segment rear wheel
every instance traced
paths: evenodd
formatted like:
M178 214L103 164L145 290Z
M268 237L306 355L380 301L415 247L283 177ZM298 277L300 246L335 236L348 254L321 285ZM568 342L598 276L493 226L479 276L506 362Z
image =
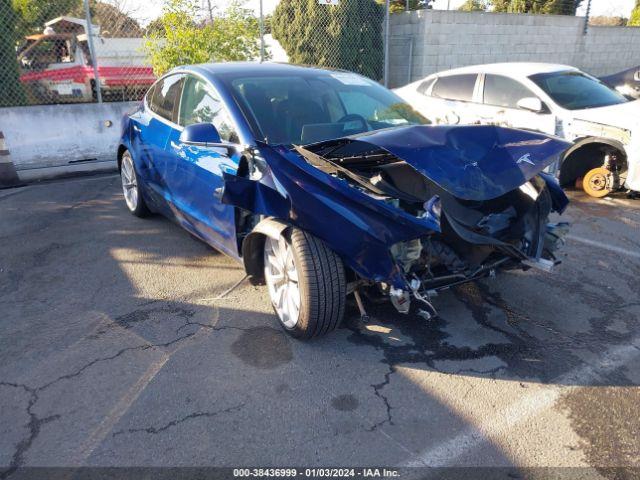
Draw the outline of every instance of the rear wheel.
M294 337L306 339L325 334L335 329L343 319L346 296L346 282L344 268L341 259L320 240L301 230L293 228L288 235L284 234L277 239L268 237L265 241L264 254L265 279L273 307L284 329Z
M148 215L149 211L141 194L138 179L133 160L129 151L125 151L122 156L121 167L120 171L123 193L127 207L132 214L139 217L143 217Z

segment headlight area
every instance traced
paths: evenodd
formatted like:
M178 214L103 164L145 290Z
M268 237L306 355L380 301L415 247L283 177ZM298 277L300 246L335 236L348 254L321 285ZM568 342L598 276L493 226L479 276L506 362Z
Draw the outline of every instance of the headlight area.
M405 313L409 311L412 299L419 301L423 309L420 313L427 318L437 313L431 301L439 292L481 278L495 276L499 270L518 269L522 270L535 269L550 272L558 262L553 253L564 244L563 238L569 227L567 223L549 223L549 215L554 206L546 183L540 176L501 197L486 202L474 202L464 201L450 196L434 197L424 204L425 211L439 218L441 231L392 245L389 252L405 279L408 289L387 288L390 299L399 312Z

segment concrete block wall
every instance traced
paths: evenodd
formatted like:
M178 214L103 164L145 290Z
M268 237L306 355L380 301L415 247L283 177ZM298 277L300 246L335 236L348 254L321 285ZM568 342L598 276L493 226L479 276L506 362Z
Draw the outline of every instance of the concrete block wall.
M5 108L1 109L0 122L0 130L3 134L14 165L22 179L24 171L55 167L71 166L83 161L112 162L115 167L117 146L121 132L121 118L125 113L134 109L138 102L113 102L115 103L50 105Z
M584 18L571 16L514 14L426 10L393 14L390 18L390 87L400 86L435 72L463 66L487 63L516 61L561 63L575 66L596 75L612 73L640 64L640 28L590 26L586 35L583 34ZM414 42L410 59L407 46L409 41Z

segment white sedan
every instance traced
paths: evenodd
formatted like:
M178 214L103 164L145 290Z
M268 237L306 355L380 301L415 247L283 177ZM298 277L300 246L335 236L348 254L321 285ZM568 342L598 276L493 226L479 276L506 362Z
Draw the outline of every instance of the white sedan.
M418 111L434 123L459 124L491 124L538 131L559 136L575 143L555 170L562 185L579 184L589 195L602 197L624 186L635 195L640 191L640 101L631 101L595 78L573 67L540 63L501 63L466 67L438 73L394 90Z

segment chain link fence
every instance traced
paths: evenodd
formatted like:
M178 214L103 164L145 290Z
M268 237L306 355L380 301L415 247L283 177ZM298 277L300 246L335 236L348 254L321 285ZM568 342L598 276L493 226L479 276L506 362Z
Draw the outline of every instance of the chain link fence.
M356 72L381 82L384 77L385 38L384 34L385 12L385 4L370 0L342 0L331 2L331 0L280 0L273 12L268 18L272 35L286 51L290 62L294 63L344 69Z
M74 103L98 101L123 101L140 99L155 77L144 50L146 32L136 19L130 16L115 3L87 2L89 10L82 1L57 0L48 5L46 0L15 5L24 5L25 11L15 8L11 2L5 0L0 3L0 24L3 31L0 37L0 68L3 72L0 106L16 106L61 103Z
M260 0L233 0L229 2L218 0L28 0L22 2L0 0L0 107L69 103L104 102L139 100L158 76L176 65L214 61L245 60L270 60L348 69L382 82L384 75L384 36L385 4L370 0L267 0L262 17Z
M397 31L386 37L388 16L409 10L432 9L518 13L587 14L592 0L232 0L0 0L0 107L65 103L131 101L139 99L158 76L176 65L217 61L262 59L345 69L357 72L386 84L389 76L387 59L392 56L403 72L391 72L394 77L408 79L412 77L410 57L416 40ZM408 61L397 63L399 57L406 57Z

